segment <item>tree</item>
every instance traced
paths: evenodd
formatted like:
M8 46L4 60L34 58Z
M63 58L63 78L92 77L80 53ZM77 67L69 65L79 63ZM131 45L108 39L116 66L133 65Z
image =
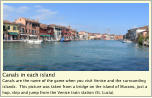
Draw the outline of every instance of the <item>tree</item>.
M139 45L143 45L144 37L141 35L139 35L138 42Z

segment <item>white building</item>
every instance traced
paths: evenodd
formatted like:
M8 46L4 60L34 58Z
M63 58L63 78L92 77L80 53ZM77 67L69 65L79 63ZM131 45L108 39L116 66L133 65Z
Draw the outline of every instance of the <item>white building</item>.
M79 40L88 40L88 33L84 31L80 31L82 32L79 32Z
M148 27L149 26L145 26L143 27L135 28L128 30L128 33L126 35L126 39L128 39L132 41L136 41L140 33L147 31Z

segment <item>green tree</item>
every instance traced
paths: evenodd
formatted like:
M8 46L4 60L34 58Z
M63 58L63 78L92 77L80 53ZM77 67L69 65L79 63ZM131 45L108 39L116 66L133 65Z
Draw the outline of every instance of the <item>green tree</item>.
M144 37L141 35L139 35L138 42L139 45L143 45Z
M147 40L145 41L149 40L149 36L150 35L146 36L145 40Z

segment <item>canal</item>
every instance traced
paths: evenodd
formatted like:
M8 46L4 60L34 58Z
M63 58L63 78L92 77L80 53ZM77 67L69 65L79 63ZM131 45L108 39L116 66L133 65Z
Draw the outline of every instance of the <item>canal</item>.
M119 41L105 40L90 40L86 41L82 41L60 42L45 42L41 44L38 45L34 44L30 44L22 42L4 42L3 47L3 66L4 64L3 70L6 71L148 71L149 69L149 48L147 47L139 46L133 43L123 43Z

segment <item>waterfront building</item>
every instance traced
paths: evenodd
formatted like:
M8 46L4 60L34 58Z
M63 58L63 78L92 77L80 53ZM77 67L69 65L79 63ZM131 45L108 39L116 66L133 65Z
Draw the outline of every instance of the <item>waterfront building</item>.
M123 40L123 35L115 35L114 38L114 40Z
M40 31L39 33L40 29L40 23L36 20L34 20L26 18L19 18L15 20L15 22L21 24L25 25L25 32L24 33L26 37L28 34L29 39L34 38L39 39L40 35Z
M47 24L47 28L48 32L47 32L50 36L50 40L53 41L55 40L54 35L54 30L52 26L48 25Z
M114 40L114 36L116 35L113 34L108 35L110 36L110 40Z
M19 24L20 35L18 36L20 36L19 39L22 40L28 40L29 35L26 33L25 25L23 24Z
M53 28L45 24L40 24L40 40L53 40Z
M71 29L72 37L71 35L72 39L73 40L79 40L79 35L77 31L73 29Z
M148 26L144 26L144 27L135 28L128 30L128 32L125 37L126 37L126 39L133 41L137 41L137 39L141 33L146 32L148 30Z
M111 40L111 36L108 34L106 33L102 35L102 38L105 40Z
M95 33L95 39L97 40L101 40L102 38L102 34L98 33Z
M80 31L79 34L79 39L82 40L88 40L88 32L82 31Z
M106 38L106 34L102 34L102 39L105 40Z
M53 36L55 38L52 38L56 41L60 41L62 36L62 31L61 26L53 24L51 24L48 26L53 28L53 33L54 31Z
M79 40L79 32L76 31L75 34L75 40Z
M145 27L140 27L137 32L140 32L140 35L141 33L144 38L145 38L149 36L149 27L147 26L143 26ZM139 35L138 34L138 36L139 36Z
M149 31L145 31L141 33L144 38L148 37L149 35Z
M133 41L137 40L136 39L136 32L137 28L132 29L128 30L128 33L126 35L126 39Z
M84 37L84 36L80 31L79 34L79 40L85 40L83 39Z
M88 39L90 40L94 40L96 37L97 36L93 33L88 33Z
M5 20L3 22L3 40L18 40L19 38L19 32L20 34L19 29L19 24L15 23L16 22L12 22Z
M69 27L62 26L62 38L64 38L66 40L74 40L74 38L72 30L69 25Z
M87 40L88 40L88 32L85 32L84 39Z
M109 34L107 34L106 37L105 41L106 40L111 40L111 38Z

